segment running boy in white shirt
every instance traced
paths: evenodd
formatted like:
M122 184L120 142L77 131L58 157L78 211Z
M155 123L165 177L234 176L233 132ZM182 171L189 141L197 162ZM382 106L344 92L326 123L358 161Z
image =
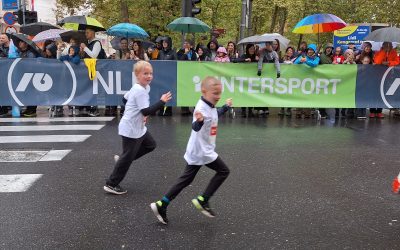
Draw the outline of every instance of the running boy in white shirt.
M150 133L147 130L146 125L147 117L157 111L162 107L172 98L172 94L170 92L163 94L158 102L151 106L150 105L149 97L150 87L149 85L153 78L153 69L150 63L143 61L139 61L134 65L133 70L135 74L137 82L124 96L126 100L125 112L119 124L119 133L122 137L122 144L123 152L117 162L111 175L106 182L104 189L106 192L114 194L125 194L127 191L120 187L120 183L125 176L130 166L133 161L150 152L156 148L156 144Z
M218 121L218 117L224 114L232 105L232 99L228 99L223 107L217 110L215 106L220 99L222 91L222 85L220 81L213 77L206 77L201 84L202 97L198 102L194 111L191 135L189 140L184 158L187 163L184 173L179 178L176 183L162 199L150 205L152 210L162 224L168 224L166 213L167 207L172 200L186 187L193 181L202 164L217 172L211 180L203 194L192 200L195 207L208 217L216 216L209 206L208 201L229 175L229 169L215 151L215 144L217 132Z

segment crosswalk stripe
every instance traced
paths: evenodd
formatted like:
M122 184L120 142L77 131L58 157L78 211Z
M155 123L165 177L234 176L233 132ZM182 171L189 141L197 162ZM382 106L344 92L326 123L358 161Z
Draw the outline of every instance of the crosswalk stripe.
M32 125L34 126L28 125L30 126L0 126L0 132L14 132L35 131L59 131L66 130L64 131L71 130L98 130L102 129L105 125Z
M71 150L50 150L47 154L42 157L39 161L61 161L67 154L71 152Z
M82 142L84 141L92 135L30 135L28 136L0 136L0 143L6 144L9 143L27 143L52 142L56 143L61 142Z
M21 151L11 150L1 150L0 153L0 162L27 162L50 161L59 161L63 159L67 154L71 152L71 150L52 150L48 151L34 150L25 150Z
M19 192L24 192L28 190L38 179L42 177L42 174L17 174L15 175L0 175L0 193Z
M59 117L51 118L42 117L38 118L0 118L0 123L21 122L71 122L104 122L111 121L115 118L113 117Z

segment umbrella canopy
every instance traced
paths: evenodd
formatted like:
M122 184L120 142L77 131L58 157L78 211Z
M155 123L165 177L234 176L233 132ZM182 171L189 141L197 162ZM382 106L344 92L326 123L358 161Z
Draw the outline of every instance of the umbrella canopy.
M47 40L52 40L54 41L59 40L61 39L60 34L61 34L68 31L60 29L59 29L48 29L50 30L43 31L37 34L32 40L32 41L37 43L46 41Z
M19 42L21 41L26 42L30 50L38 56L40 56L42 53L42 51L33 41L29 40L27 36L23 34L11 34L11 38L13 41L14 45L18 48L19 48Z
M85 34L85 32L83 31L69 30L71 31L67 31L60 34L62 41L69 43L72 38L75 40L76 40L77 44L84 43L87 41Z
M181 17L176 19L172 22L167 25L167 28L171 30L180 32L185 33L203 33L208 32L212 29L209 26L200 20L196 18L190 17Z
M93 18L84 16L69 16L59 21L57 24L61 26L66 29L79 30L84 30L88 28L92 29L97 32L100 31L104 31L106 30L100 22Z
M260 35L256 35L245 38L238 42L238 44L243 44L254 43L256 44L268 42L272 42L276 40L278 40L281 46L286 47L287 47L290 42L290 40L283 36L278 33L267 33Z
M139 26L135 24L127 23L121 23L111 27L111 28L107 30L107 35L122 37L140 39L145 39L149 37L149 36L145 30Z
M310 34L317 33L330 32L343 28L348 25L343 21L343 20L336 16L332 14L313 14L315 15L308 16L303 19L299 22L296 25L292 32L294 33L301 34Z
M400 29L395 27L389 27L387 28L382 28L374 31L367 36L364 40L370 41L381 42L395 42L400 43Z
M120 40L123 38L121 37L114 37L110 42L112 46L112 48L116 50L120 49ZM148 48L155 45L153 42L149 41L140 41L142 48L146 50ZM131 45L132 42L131 41L129 45Z
M60 28L56 26L49 23L43 22L36 22L38 23L33 23L23 26L20 27L20 32L27 35L34 36L35 36L41 32L44 31L51 29L60 29Z

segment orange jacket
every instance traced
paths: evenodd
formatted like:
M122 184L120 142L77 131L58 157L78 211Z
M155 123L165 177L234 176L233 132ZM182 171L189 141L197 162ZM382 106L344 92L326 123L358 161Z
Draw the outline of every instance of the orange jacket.
M395 49L393 49L388 53L387 53L383 50L381 50L375 54L374 59L374 63L377 64L381 64L385 61L388 61L389 63L388 67L389 66L394 66L399 65L400 61L399 62L399 58Z

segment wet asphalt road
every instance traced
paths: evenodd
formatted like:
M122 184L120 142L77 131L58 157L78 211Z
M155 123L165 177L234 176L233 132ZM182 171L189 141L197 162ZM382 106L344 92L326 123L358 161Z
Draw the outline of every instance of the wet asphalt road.
M218 216L213 219L207 218L194 209L190 200L204 189L213 173L207 168L202 169L193 183L169 206L168 215L170 222L167 226L159 224L149 208L150 203L161 198L183 170L185 164L183 156L190 131L190 118L177 116L166 118L152 117L148 126L159 147L155 151L135 162L121 185L128 190L128 195L116 196L105 194L102 188L105 179L113 168L113 155L121 152L121 141L117 134L118 120L111 121L101 130L92 132L89 139L81 143L47 143L35 144L35 148L48 149L60 149L69 148L73 151L59 162L17 163L0 163L0 174L39 173L44 175L28 191L21 193L0 193L0 249L400 249L400 195L391 194L391 181L400 170L399 145L400 119L391 119L364 121L342 120L333 125L324 120L320 123L314 120L279 119L276 115L268 118L234 119L225 118L220 120L217 142L217 151L231 169L231 175L210 202ZM30 144L2 144L1 149L32 149ZM63 134L87 134L74 131ZM41 132L45 134L56 134L56 132Z

